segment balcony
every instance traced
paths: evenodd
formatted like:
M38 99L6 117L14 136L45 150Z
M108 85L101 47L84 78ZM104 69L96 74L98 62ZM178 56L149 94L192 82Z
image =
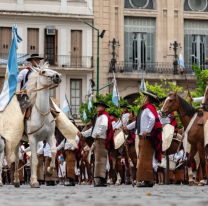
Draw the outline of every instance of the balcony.
M38 55L44 58L45 59L41 61L42 65L45 61L48 61L51 67L55 67L58 69L74 69L78 68L83 69L89 69L89 70L93 68L93 57L87 56L81 56L63 55L53 55L49 54L51 55ZM29 57L31 56L28 54L17 54L18 62L19 67L29 65L30 63L25 60ZM8 64L7 63L8 54L0 54L0 67L4 67Z
M126 61L122 62L117 62L115 68L116 69L113 69L111 61L109 64L109 73L111 73L114 71L115 73L132 74L150 74L169 75L173 75L174 73L174 68L173 63L161 63L157 62L153 63L145 63L137 62L139 63L134 63L131 61ZM186 74L192 75L194 74L193 67L192 65L185 65ZM178 66L177 69L178 76L179 75L184 75L184 73L183 69Z

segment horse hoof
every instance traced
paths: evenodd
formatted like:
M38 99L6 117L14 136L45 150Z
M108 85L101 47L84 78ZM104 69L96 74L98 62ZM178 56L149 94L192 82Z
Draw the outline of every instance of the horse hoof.
M91 185L92 183L91 182L87 182L86 185Z
M190 181L189 183L189 187L190 186L194 185L194 181Z
M46 175L47 177L51 177L53 174L54 169L53 171L52 169L52 173L49 166L46 171Z
M116 183L115 186L120 186L120 183Z
M19 188L20 186L20 182L14 182L14 187Z
M38 182L33 182L35 183L30 183L31 188L40 188L40 186Z
M205 181L203 180L201 180L198 185L199 186L204 186L205 185Z
M0 183L0 187L3 187L3 183L1 181Z

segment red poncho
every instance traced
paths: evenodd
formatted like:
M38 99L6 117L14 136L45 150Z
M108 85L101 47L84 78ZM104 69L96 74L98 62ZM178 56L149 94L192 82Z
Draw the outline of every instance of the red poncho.
M114 138L113 139L114 133L112 126L112 125L109 114L105 111L100 111L98 114L98 118L101 115L106 115L108 119L108 125L107 132L106 143L106 147L108 151L109 157L109 161L111 160L110 153L115 147Z
M169 123L173 126L174 126L175 129L174 130L176 133L178 129L177 126L177 121L175 117L171 117L170 120L171 123ZM174 116L175 115L174 112L170 112L172 113L169 115Z
M158 114L155 107L152 104L148 103L142 106L142 110L146 109L147 108L152 112L155 117L155 124L153 129L150 135L150 140L153 147L155 151L155 156L158 161L161 162L162 158L162 126L159 119Z

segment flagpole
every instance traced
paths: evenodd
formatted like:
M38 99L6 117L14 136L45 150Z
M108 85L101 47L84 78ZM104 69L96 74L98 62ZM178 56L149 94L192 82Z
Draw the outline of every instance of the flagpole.
M75 122L74 117L73 118L71 107L67 98L67 95L65 94L66 99L69 107L70 109L70 113L72 117L74 122Z
M129 155L129 149L127 143L126 145L125 133L122 129L124 135L124 139L125 143L124 143L126 151L128 162L130 174L132 178L132 185L134 188L134 184L132 169L130 164ZM113 73L116 85L116 89L118 102L120 117L120 121L121 119L122 126L125 126L123 123L121 112L120 106L120 102L119 98L118 93L117 83L115 78L114 71Z

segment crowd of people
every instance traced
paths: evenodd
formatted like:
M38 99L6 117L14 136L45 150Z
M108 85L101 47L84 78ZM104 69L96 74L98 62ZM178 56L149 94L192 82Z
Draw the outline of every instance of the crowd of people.
M94 119L90 121L84 129L75 136L75 141L78 146L77 148L68 140L61 136L61 139L57 130L54 140L57 146L56 167L52 175L48 176L47 169L51 162L51 149L49 145L46 141L39 142L37 147L38 165L37 175L39 184L49 186L61 185L70 186L75 186L75 184L93 185L104 187L108 184L114 184L118 186L122 184L132 184L133 181L139 187L151 187L155 184L164 185L164 178L167 174L165 172L166 163L164 162L166 158L162 153L162 137L161 135L162 129L166 124L170 124L174 126L174 138L181 141L181 136L178 132L176 119L169 116L166 118L162 118L159 110L158 113L152 103L164 102L165 98L160 99L152 92L144 92L144 96L143 105L147 105L138 112L137 116L129 111L130 107L126 104L122 105L123 111L121 121L115 113L108 114L105 110L108 106L105 102L101 101L94 104L97 108L98 115ZM187 170L184 163L187 158L183 149L178 152L169 156L170 164L170 169L169 173L170 183L181 184L186 184L188 180ZM29 184L30 180L30 147L25 147L26 143L22 142L19 148L19 155L20 159L18 167L20 184ZM13 184L14 180L14 162L9 168L5 156L2 166L3 170L2 175L3 184ZM120 132L124 132L127 138L118 149L114 149L115 145L114 141L116 137ZM152 138L155 138L154 142L150 142ZM113 155L115 150L118 155ZM136 157L136 163L133 161ZM200 180L199 176L195 175ZM71 119L74 124L76 123ZM126 146L128 147L128 152Z
M142 105L139 110L137 115L131 112L128 104L122 105L122 114L120 118L116 115L117 111L109 113L105 110L110 108L105 101L99 101L93 104L97 109L97 113L92 120L88 122L84 129L80 130L74 138L74 142L71 142L60 134L57 127L54 137L57 152L56 157L56 168L51 168L54 173L49 172L48 169L52 161L51 147L46 140L38 142L37 149L38 164L37 167L37 178L40 185L53 186L57 184L68 186L75 186L76 183L89 185L94 184L94 187L105 187L109 184L114 184L118 186L122 184L136 184L137 187L153 187L155 184L164 185L164 177L169 176L170 183L181 184L187 184L189 175L186 168L187 153L181 148L179 143L178 149L169 156L163 151L162 146L165 137L162 138L162 133L169 124L173 129L173 133L166 134L172 138L168 142L176 141L181 142L183 132L178 130L176 117L173 112L162 118L161 111L157 111L154 105L162 103L164 105L167 98L160 98L152 91L143 91L144 95ZM25 147L22 141L19 148L19 156L20 160L18 165L19 179L21 184L26 184L30 182L31 171L30 170L30 147ZM5 157L2 165L3 171L2 176L3 184L14 184L14 178L15 162L8 166ZM196 182L202 180L200 166L191 161L192 177ZM27 81L28 75L32 72L29 67L20 72L17 80L24 85ZM34 66L40 63L41 57L37 54L35 54L29 59ZM165 172L166 165L166 161L169 161L170 169L169 173ZM71 119L75 126L75 122Z

